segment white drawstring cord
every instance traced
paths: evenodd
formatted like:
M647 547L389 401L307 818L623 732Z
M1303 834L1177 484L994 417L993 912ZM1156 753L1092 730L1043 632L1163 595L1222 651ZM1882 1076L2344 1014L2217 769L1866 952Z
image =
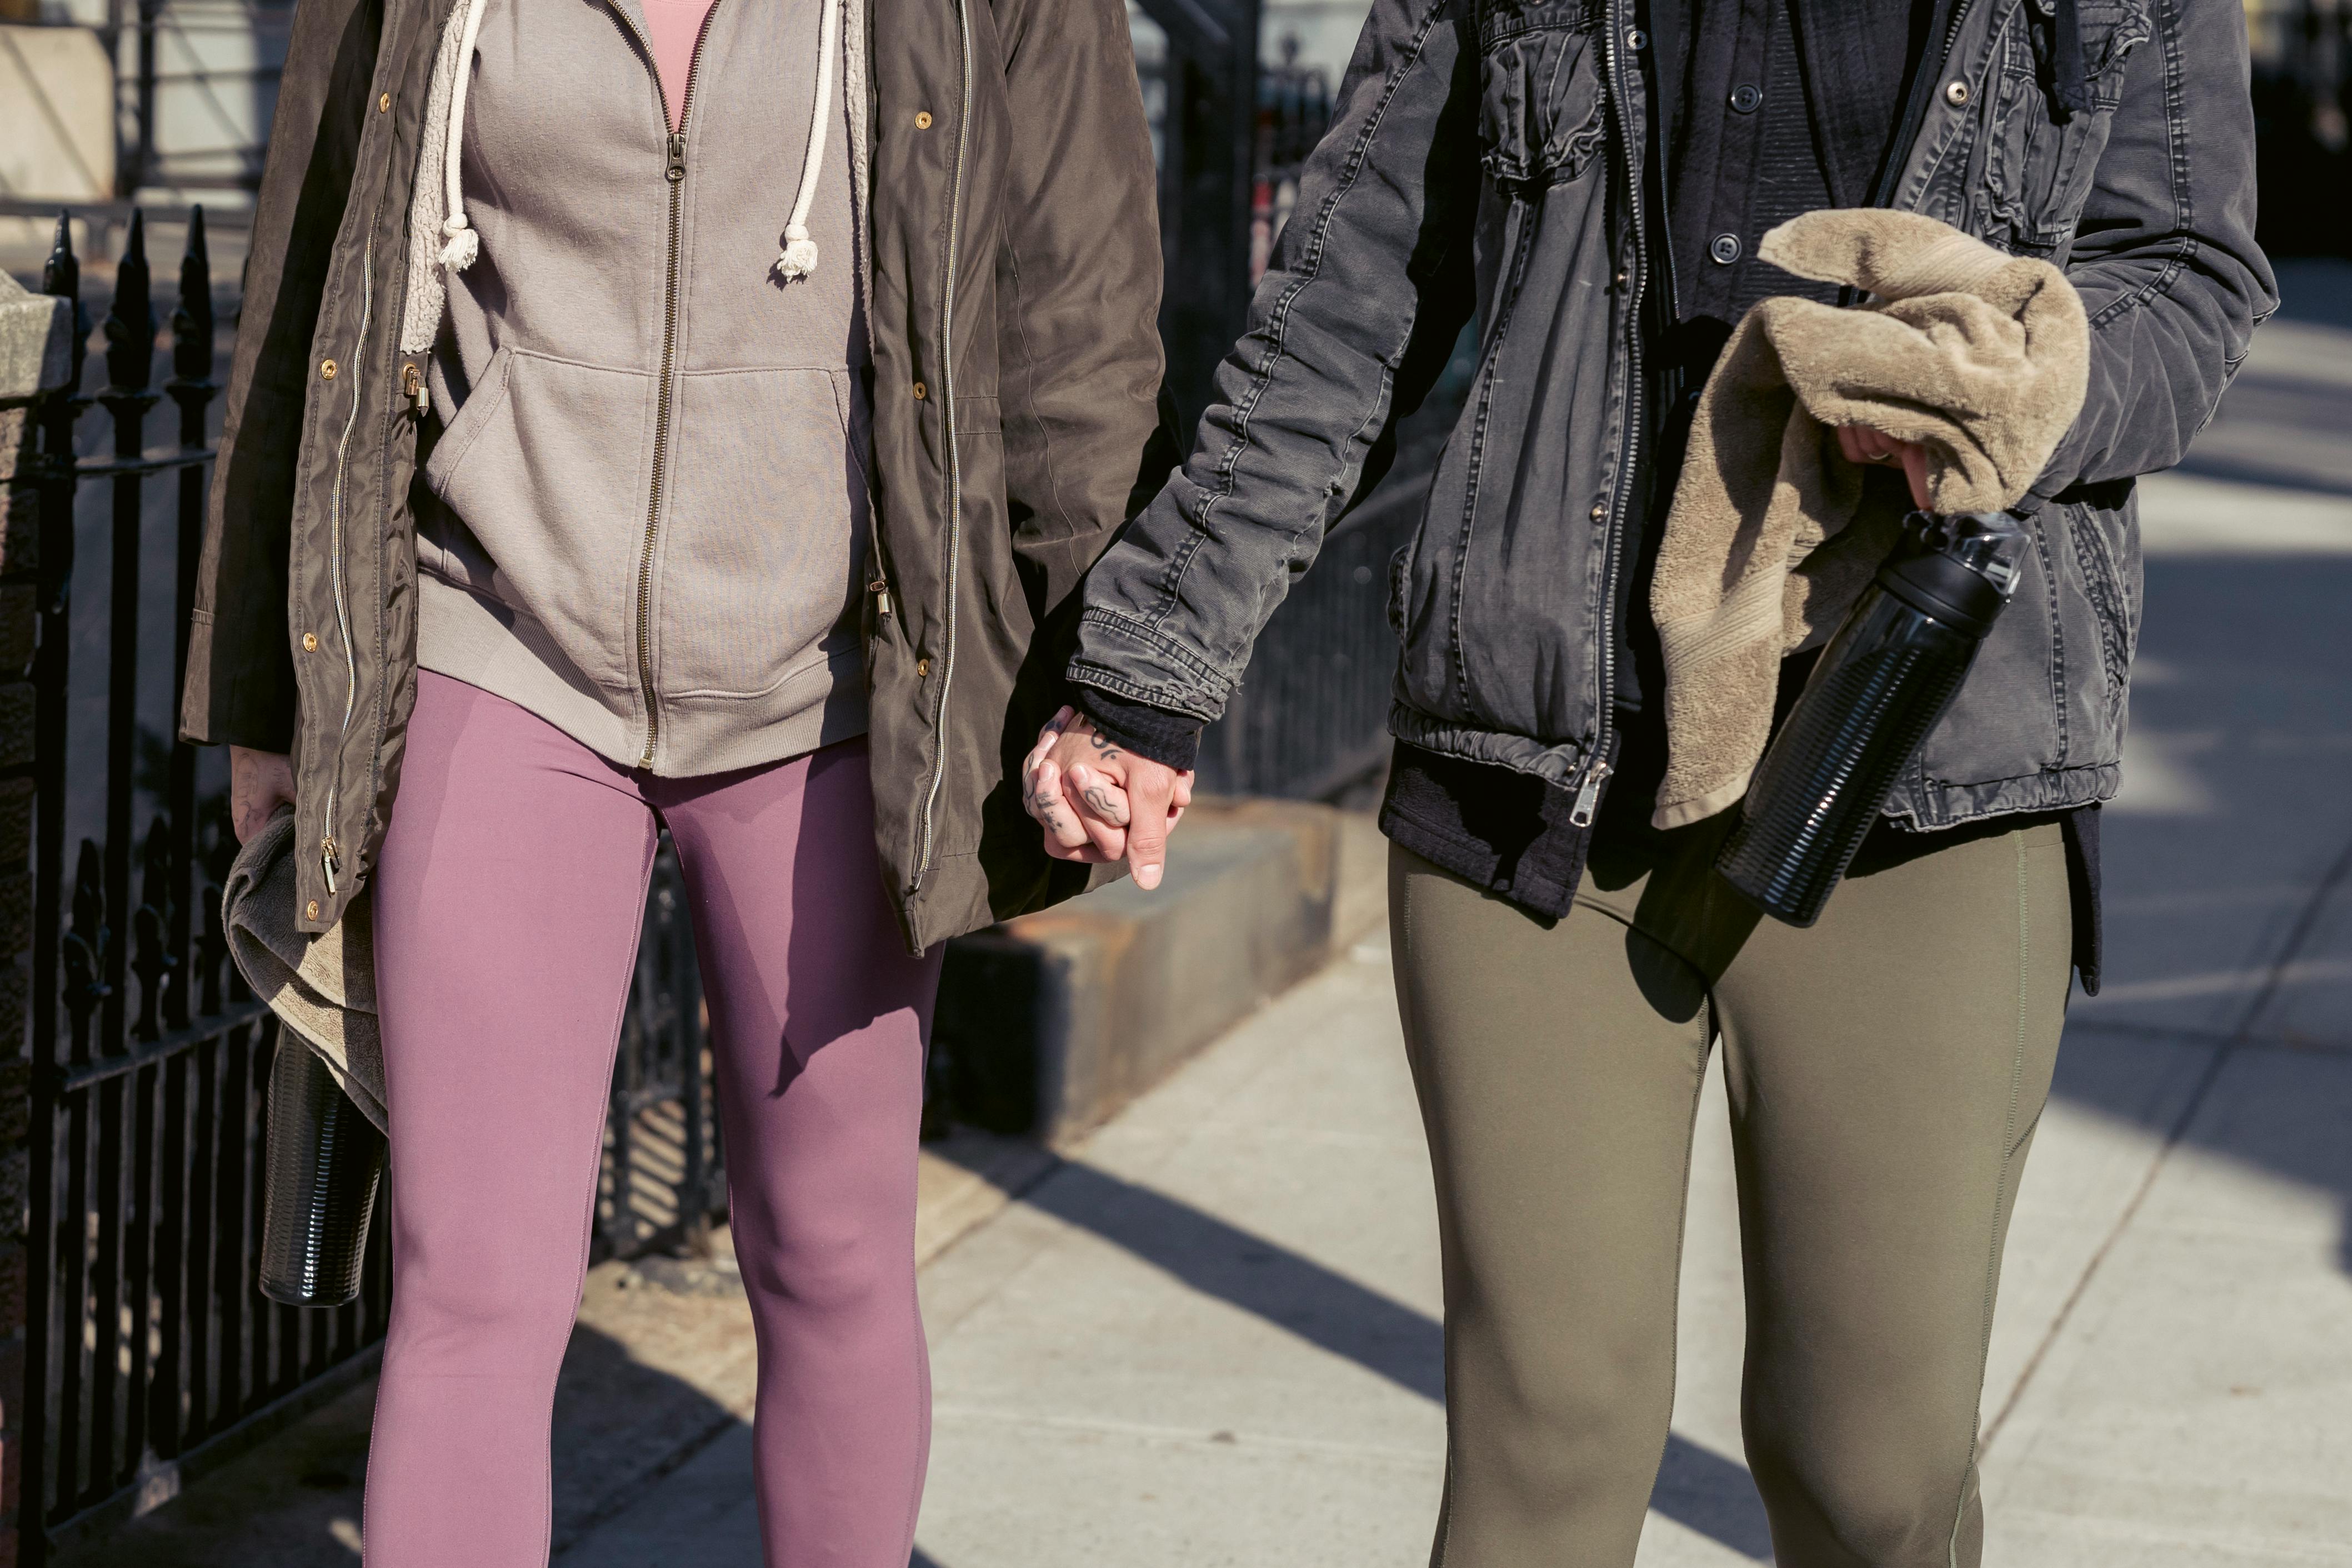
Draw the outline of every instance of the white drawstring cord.
M810 276L819 264L819 247L810 236L805 224L816 193L829 136L835 58L839 50L839 17L842 0L821 0L824 6L820 33L819 58L813 125L798 194L784 233L786 243L774 268L781 279L786 283Z
M464 210L462 192L462 136L472 60L487 0L467 0L467 11L451 91L445 164L446 216L441 227L449 239L441 253L442 265L453 270L464 270L477 259L479 250L479 235L469 227Z
M466 0L462 16L454 16L436 70L431 109L446 102L446 114L425 131L425 154L440 153L445 213L438 262L447 270L466 270L478 256L481 240L465 215L462 185L462 155L467 89L487 0ZM836 59L842 51L840 34L842 0L822 0L818 68L811 129L800 186L784 234L785 245L772 269L785 284L812 275L821 254L807 227L829 145ZM430 222L424 190L419 190L411 217L419 250L412 266L403 336L404 346L427 347L442 311L443 294L437 277L428 277L424 246Z

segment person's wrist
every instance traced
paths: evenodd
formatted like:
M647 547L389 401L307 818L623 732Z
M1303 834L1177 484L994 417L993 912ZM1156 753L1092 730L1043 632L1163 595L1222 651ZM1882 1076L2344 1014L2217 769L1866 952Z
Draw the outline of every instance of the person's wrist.
M1182 773L1195 768L1204 723L1196 716L1160 708L1086 685L1072 685L1071 703L1101 735L1137 757Z

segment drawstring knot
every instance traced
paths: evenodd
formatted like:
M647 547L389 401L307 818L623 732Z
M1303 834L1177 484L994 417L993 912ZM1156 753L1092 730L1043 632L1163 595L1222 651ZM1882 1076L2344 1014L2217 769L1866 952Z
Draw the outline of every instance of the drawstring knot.
M463 28L454 63L445 141L446 219L441 227L449 239L441 253L442 265L452 270L465 270L479 256L479 235L470 229L465 214L462 182L462 141L472 60L483 18L486 0L467 0Z
M439 255L442 264L452 270L465 270L478 258L479 251L479 235L470 227L463 214L458 214L445 221L441 228L448 239Z
M799 191L784 233L785 244L773 269L780 281L785 284L809 277L819 264L819 248L808 234L807 220L816 193L829 137L835 57L840 49L839 28L842 0L824 0L812 128Z
M818 246L809 235L805 225L797 223L788 225L785 234L786 244L775 265L775 270L782 281L789 282L809 276L817 267L820 254Z

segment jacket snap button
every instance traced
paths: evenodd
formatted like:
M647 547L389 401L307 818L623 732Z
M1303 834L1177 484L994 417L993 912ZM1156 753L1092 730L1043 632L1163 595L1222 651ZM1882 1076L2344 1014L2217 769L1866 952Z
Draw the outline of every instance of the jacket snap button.
M316 652L319 646L319 640L316 634L311 632L305 632L302 637L302 646L306 652Z
M322 379L329 380L334 379L338 371L338 366L334 360L329 359L321 361L320 371Z
M916 669L919 678L927 677L929 672L931 662L927 656L919 658L917 663Z
M306 918L316 921L320 916L320 909L319 902L313 899L306 904Z
M922 382L916 382L911 388L913 397L919 401L926 399L928 395L927 386Z
M1590 513L1591 518L1595 521L1602 520L1606 514L1606 507L1604 504L1597 503L1591 507Z
M1626 36L1626 46L1632 52L1639 52L1646 47L1647 36L1642 29L1630 29Z
M928 111L919 111L915 117L915 122L918 130L929 130L934 122L932 115Z
M391 106L392 99L390 93L386 92L380 95L378 105L380 112L388 111Z
M1949 103L1957 107L1967 104L1970 97L1970 89L1967 81L1956 79L1948 83L1945 90L1945 96Z

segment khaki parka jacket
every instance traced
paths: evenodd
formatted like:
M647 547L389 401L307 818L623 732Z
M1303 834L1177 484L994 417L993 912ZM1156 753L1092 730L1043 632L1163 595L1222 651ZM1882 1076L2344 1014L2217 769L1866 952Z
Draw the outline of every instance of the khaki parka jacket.
M1060 698L1080 578L1181 455L1162 407L1156 176L1124 6L1109 0L866 0L862 8L867 73L875 545L865 570L871 756L880 863L912 950L1083 890L1090 869L1048 860L1018 800L1018 761ZM299 0L262 178L194 614L181 730L186 739L291 753L297 789L299 928L326 931L364 883L393 809L415 683L416 572L411 486L436 430L414 394L426 366L397 347L411 207L433 63L454 0Z

